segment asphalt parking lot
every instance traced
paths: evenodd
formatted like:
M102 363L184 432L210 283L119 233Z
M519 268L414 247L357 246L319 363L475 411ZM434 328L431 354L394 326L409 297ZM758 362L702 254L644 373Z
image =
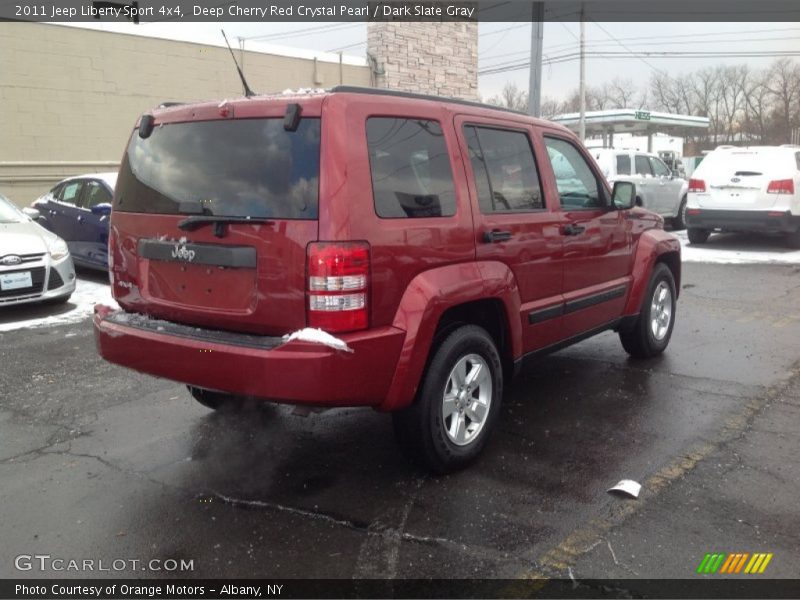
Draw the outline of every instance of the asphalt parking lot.
M252 406L240 412L213 413L195 403L181 385L145 376L103 362L96 354L86 305L108 293L102 277L81 273L82 295L57 318L40 308L15 309L0 319L0 577L80 576L84 574L16 570L16 555L42 553L69 559L191 559L195 571L179 573L121 571L93 576L272 577L692 577L705 552L774 552L766 577L796 577L800 563L800 526L796 518L800 465L796 455L800 414L800 260L768 241L741 240L750 249L745 259L706 263L686 256L676 328L667 354L651 361L629 361L615 334L607 333L541 360L508 387L500 426L481 460L466 472L434 479L409 466L396 449L389 417L369 410L342 409L304 416L285 406ZM643 484L637 500L609 495L605 490L625 477ZM731 239L722 240L708 249L719 253Z

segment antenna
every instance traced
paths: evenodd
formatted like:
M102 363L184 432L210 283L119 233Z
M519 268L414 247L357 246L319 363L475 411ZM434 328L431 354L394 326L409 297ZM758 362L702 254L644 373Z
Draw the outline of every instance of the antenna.
M256 95L250 88L248 85L244 75L233 53L229 43L226 35L223 28L221 31L236 67L244 89L244 93L246 97L251 97Z

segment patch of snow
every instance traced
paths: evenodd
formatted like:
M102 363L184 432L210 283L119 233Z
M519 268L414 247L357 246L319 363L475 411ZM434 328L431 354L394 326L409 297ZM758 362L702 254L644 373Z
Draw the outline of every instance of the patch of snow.
M283 337L284 344L295 340L321 344L337 350L351 353L354 351L342 340L335 337L330 334L319 329L311 328L305 328L284 336Z
M712 233L708 241L704 244L689 244L687 233L683 231L671 232L677 236L681 243L682 249L682 262L730 264L800 264L800 251L789 248L782 236L772 236L755 234L723 233Z
M10 331L26 328L35 328L53 326L79 322L91 316L97 303L104 304L115 308L119 308L117 304L112 298L110 286L106 283L83 279L79 276L76 283L76 288L66 305L50 305L39 303L24 304L13 307L9 306L7 310L0 310L0 332ZM6 320L10 311L16 320ZM71 308L62 312L65 306ZM53 314L40 315L48 312Z
M288 96L313 95L324 94L329 92L329 90L324 88L299 88L296 90L292 90L291 88L287 88L281 92L281 95Z

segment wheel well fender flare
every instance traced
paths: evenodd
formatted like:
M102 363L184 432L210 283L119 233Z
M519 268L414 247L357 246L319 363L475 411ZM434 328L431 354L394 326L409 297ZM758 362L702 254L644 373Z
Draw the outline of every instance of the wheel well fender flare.
M676 299L680 292L681 272L681 249L679 240L673 235L660 229L651 229L641 234L633 261L631 290L623 314L627 316L639 313L654 266L659 262L666 264L671 271L675 280L676 288Z
M521 300L517 283L510 268L504 263L493 261L454 264L435 268L418 274L407 286L395 315L393 326L405 331L406 335L391 384L384 402L378 406L379 410L396 410L411 404L419 386L439 324L446 311L455 307L480 300L495 300L501 302L505 312L505 321L507 328L507 349L497 348L502 355L504 350L514 356L520 356L522 348L522 330L519 317Z

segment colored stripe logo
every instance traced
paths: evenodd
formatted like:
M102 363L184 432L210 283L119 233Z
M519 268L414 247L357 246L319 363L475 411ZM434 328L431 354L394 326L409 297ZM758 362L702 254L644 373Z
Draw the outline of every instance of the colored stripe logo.
M696 571L699 574L762 574L773 557L773 553L706 553Z

